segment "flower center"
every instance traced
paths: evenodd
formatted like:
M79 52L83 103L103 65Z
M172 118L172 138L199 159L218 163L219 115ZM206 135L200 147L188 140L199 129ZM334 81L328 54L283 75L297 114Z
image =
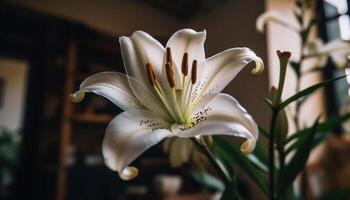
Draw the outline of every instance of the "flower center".
M168 83L169 87L164 86L166 85L160 85L154 72L151 64L149 63L146 64L146 69L149 82L155 93L161 101L166 109L169 115L175 123L187 125L191 123L189 118L192 111L193 107L191 100L192 95L194 86L197 80L197 60L192 60L191 72L191 76L188 75L189 69L188 53L186 51L183 55L181 66L181 74L178 74L176 70L175 75L174 73L175 66L172 58L171 49L168 47L166 50L166 61L164 65L165 74L164 81Z

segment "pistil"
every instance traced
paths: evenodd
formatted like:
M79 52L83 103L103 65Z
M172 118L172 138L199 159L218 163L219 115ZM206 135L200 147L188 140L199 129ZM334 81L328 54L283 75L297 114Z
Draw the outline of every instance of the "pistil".
M193 88L193 86L196 82L197 78L197 67L198 63L197 60L193 60L192 64L191 73L191 81L188 81L185 96L185 100L184 111L183 111L185 116L189 116L188 115L191 111L192 110L191 101L192 96L191 96Z
M186 122L185 121L179 106L176 93L175 84L174 74L171 63L169 62L168 61L165 65L166 73L167 77L171 92L171 101L173 105L174 111L177 117L178 121L179 121L182 123ZM167 55L171 55L172 54L168 53ZM170 52L170 48L169 50L167 52Z

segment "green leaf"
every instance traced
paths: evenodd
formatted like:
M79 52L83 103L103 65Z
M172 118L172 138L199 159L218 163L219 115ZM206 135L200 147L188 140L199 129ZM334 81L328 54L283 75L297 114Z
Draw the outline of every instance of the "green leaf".
M269 99L264 97L260 97L260 99L268 105L271 109L272 111L274 108L273 102Z
M350 198L350 188L343 188L345 189L340 189L334 192L332 192L328 194L321 198L321 200L346 200Z
M263 145L260 141L257 141L255 149L253 152L253 153L261 162L267 166L268 164L268 158L266 150Z
M204 185L208 187L209 188L219 191L223 191L225 190L225 186L223 182L221 180L214 176L205 172L193 172L192 175L193 176L195 180Z
M226 176L232 177L234 175L234 171L232 163L226 156L221 153L216 151L212 151L213 155L214 153L215 159L216 161L220 163L223 167L222 169Z
M289 63L293 70L294 70L295 74L299 76L300 72L300 63L299 62L291 61Z
M325 81L319 83L309 87L301 91L290 97L280 104L277 107L278 110L281 110L288 105L293 102L297 100L310 94L316 90L320 88L324 87L338 80L345 78L348 75L345 75L343 76L331 79L329 79Z
M312 127L307 134L306 134L300 139L301 143L297 151L290 161L285 167L281 169L280 174L279 178L278 176L277 189L278 193L276 194L282 195L286 190L294 181L297 176L304 167L306 162L307 162L309 155L312 149L312 143L317 132L318 122L318 118Z
M236 187L235 182L229 182L231 183L227 185L220 199L221 200L237 200L239 199L238 195L239 195L237 190L236 192Z
M215 152L220 154L224 156L234 164L238 165L242 171L243 171L259 186L261 190L267 194L268 194L267 182L258 171L256 167L246 156L242 154L238 145L224 139L219 136L213 136L214 142L213 140L212 150Z
M324 132L331 131L339 125L341 124L350 118L350 113L347 113L347 114L330 117L329 119L324 122L319 124L317 130L317 132ZM293 134L286 139L285 144L286 144L294 140L299 138L308 132L310 128L307 128Z
M258 125L259 132L264 136L267 137L269 137L269 135L268 131L267 131L260 126Z

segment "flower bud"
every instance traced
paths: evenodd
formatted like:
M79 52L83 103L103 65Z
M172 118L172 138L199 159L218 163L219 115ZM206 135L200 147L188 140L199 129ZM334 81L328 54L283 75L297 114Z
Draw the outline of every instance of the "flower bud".
M275 135L274 133L276 143L278 146L283 147L284 142L288 133L289 126L288 125L288 119L286 114L285 109L281 111L280 111L278 115L277 116L275 131Z

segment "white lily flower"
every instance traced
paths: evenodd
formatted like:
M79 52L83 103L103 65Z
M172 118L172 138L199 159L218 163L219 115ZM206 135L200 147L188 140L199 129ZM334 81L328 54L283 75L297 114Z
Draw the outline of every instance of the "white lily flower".
M253 75L261 73L263 69L263 62L254 52L247 48L233 48L206 59L204 52L204 44L206 37L206 32L196 32L190 29L183 29L174 33L165 47L145 32L139 31L134 32L130 37L119 37L126 75L118 72L105 72L96 74L87 78L80 86L80 90L70 96L73 102L82 101L85 92L92 92L107 98L125 111L114 118L108 125L103 143L103 154L106 165L111 169L118 172L121 178L125 180L131 179L138 175L138 170L134 167L129 166L140 154L165 138L174 136L188 138L193 136L219 134L236 136L246 138L241 148L244 153L248 153L252 151L258 138L258 131L256 123L243 107L231 96L220 93L237 74L249 63L254 61L256 65L252 71Z
M346 41L339 39L335 39L327 43L325 43L319 38L307 43L304 53L306 57L317 57L319 61L318 64L319 67L322 67L326 65L328 56L331 58L335 65L339 68L345 68L349 62L348 60L350 55L350 43Z
M295 21L296 22L291 21L289 17L278 11L273 10L265 12L258 17L256 23L256 27L257 31L262 33L265 31L265 27L269 22L273 22L280 25L288 28L296 32L299 32L301 29L300 25Z

